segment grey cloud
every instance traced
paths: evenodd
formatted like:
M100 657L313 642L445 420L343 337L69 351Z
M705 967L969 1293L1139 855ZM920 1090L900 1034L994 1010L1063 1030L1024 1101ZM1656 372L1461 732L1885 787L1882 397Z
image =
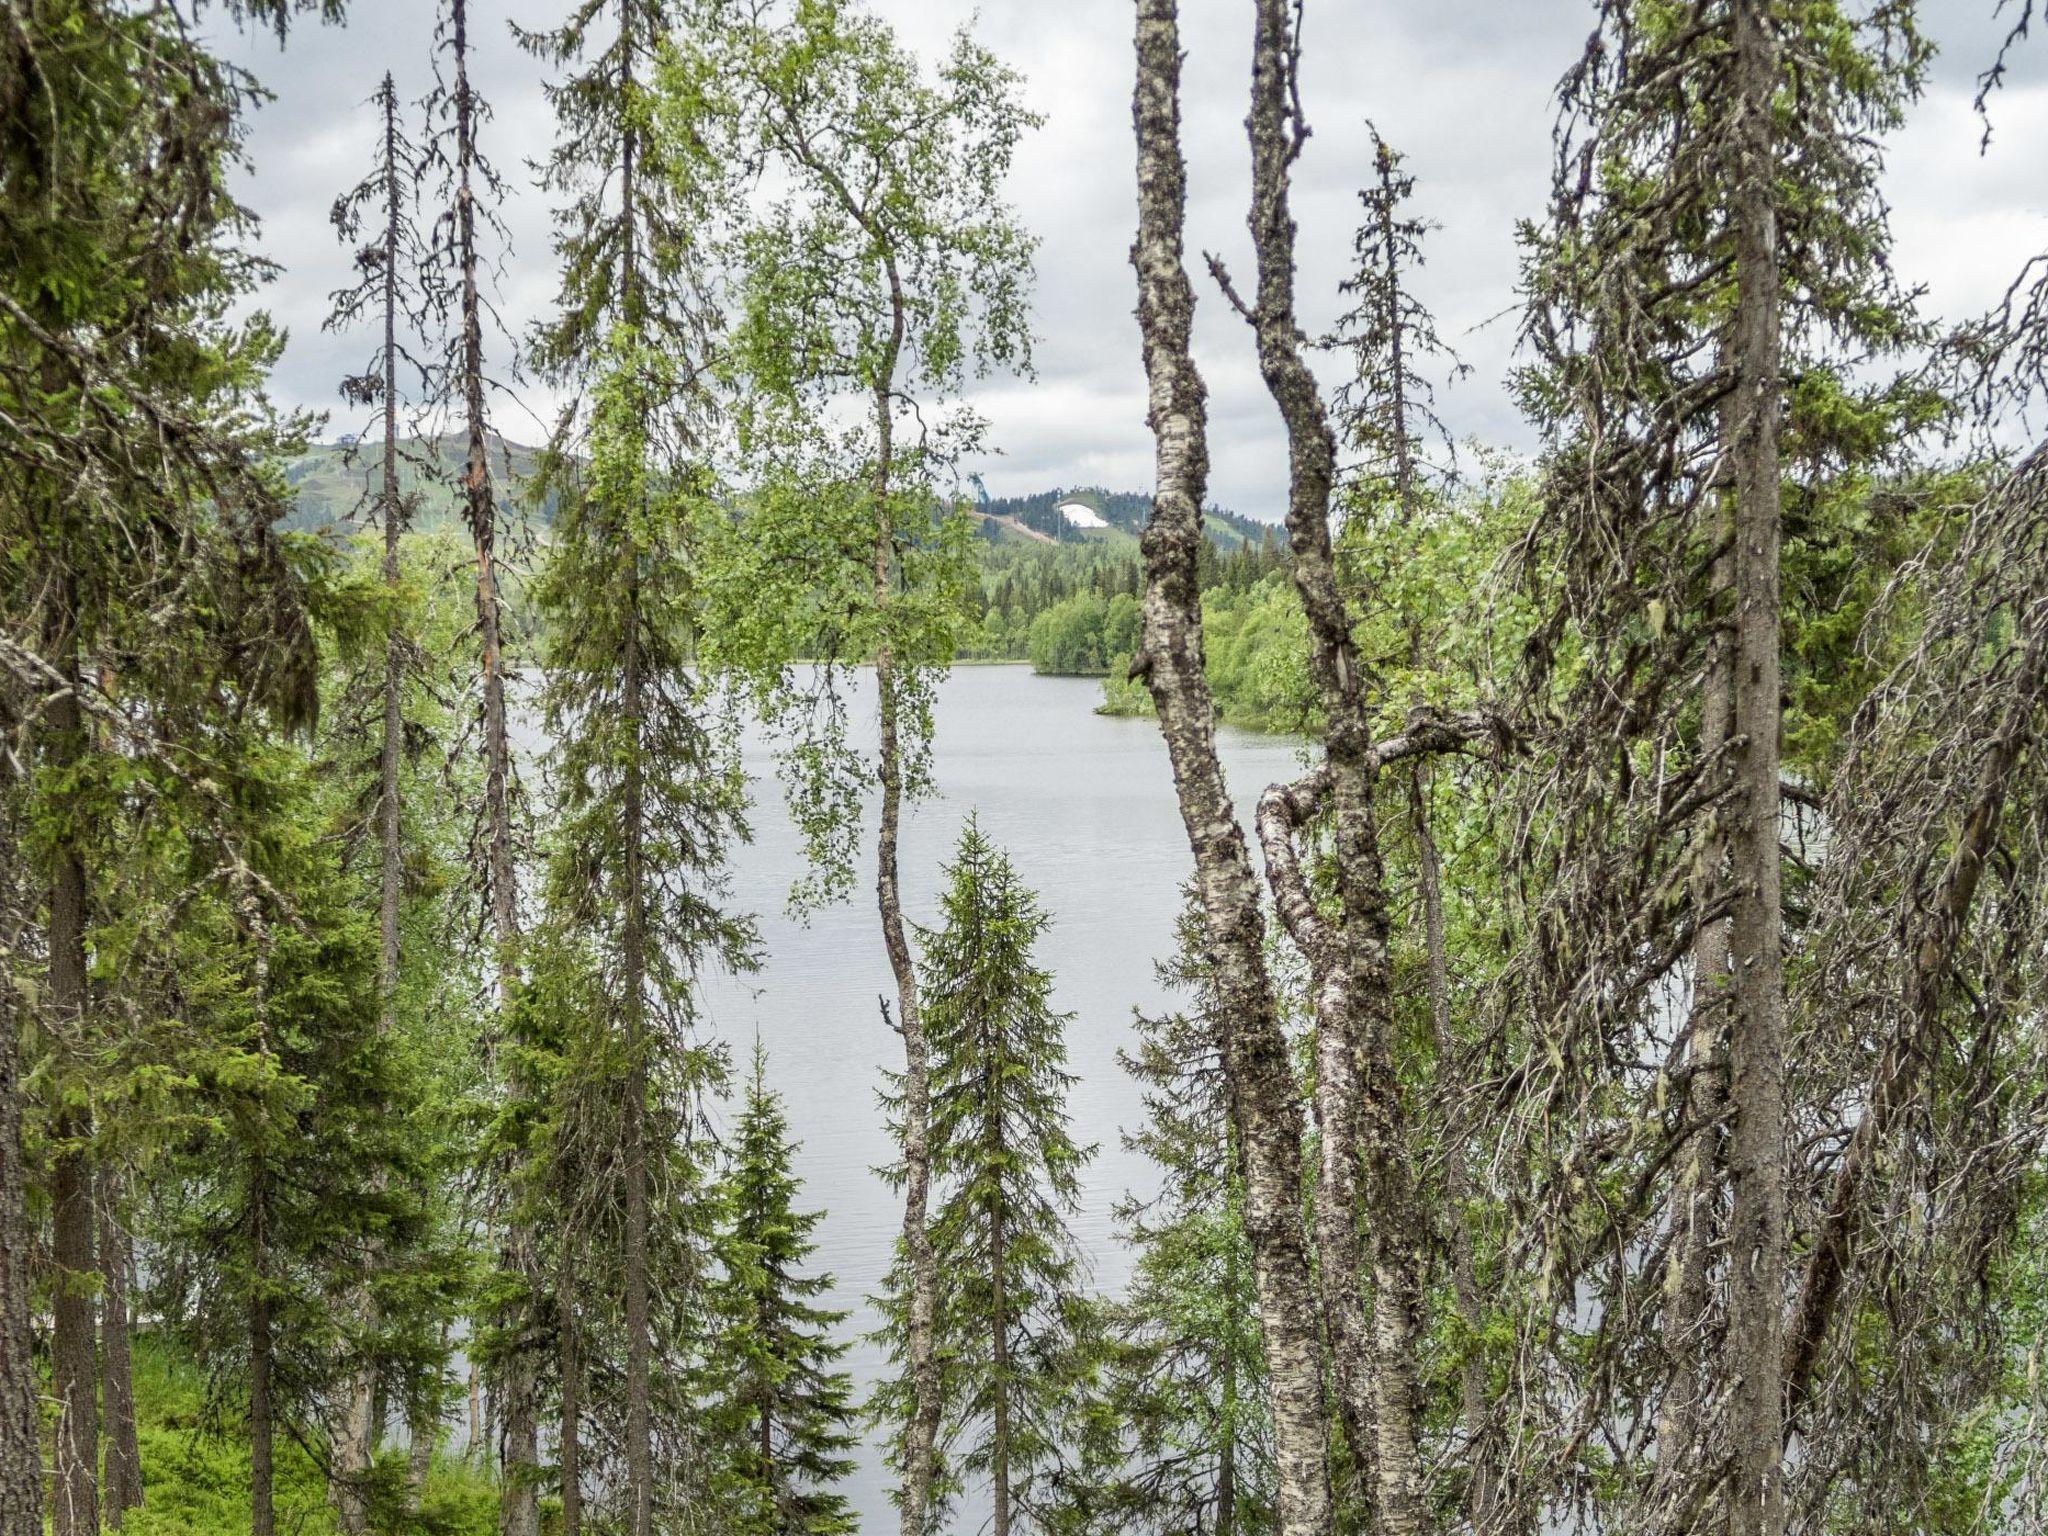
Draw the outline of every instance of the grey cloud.
M1592 13L1583 0L1310 0L1303 96L1315 131L1298 174L1302 311L1312 330L1335 319L1368 156L1367 117L1411 158L1419 212L1439 222L1418 287L1474 373L1442 398L1452 432L1524 451L1534 446L1506 391L1515 336L1516 220L1540 213L1550 168L1551 87L1584 42ZM1036 381L989 380L971 392L1001 452L979 467L997 493L1088 481L1143 489L1151 468L1127 253L1133 206L1129 111L1129 4L1110 0L876 0L913 45L934 52L964 23L1022 73L1047 125L1021 148L1012 198L1040 239ZM431 0L355 0L347 29L302 28L282 55L266 38L229 45L277 95L253 126L245 198L265 219L264 244L285 270L262 299L293 336L275 386L284 402L327 408L363 339L322 336L319 320L348 263L325 221L332 196L357 177L372 129L362 104L387 66L409 100L428 89ZM2024 151L2048 126L2048 65L2023 52L1994 106L1997 135L1982 159L1970 97L2003 32L1989 0L1928 0L1924 24L1942 46L1925 100L1891 149L1888 188L1895 204L1901 274L1928 285L1931 310L1955 317L1994 301L2026 256L2048 244L2038 171ZM1251 25L1244 0L1185 0L1191 252L1214 250L1249 280L1243 128ZM496 108L488 146L508 181L514 256L501 284L501 308L515 336L546 310L553 288L550 216L527 170L553 136L538 65L515 47L501 21L543 25L560 11L547 0L517 0L475 11L476 79ZM1277 517L1284 493L1285 448L1242 327L1199 269L1197 349L1208 376L1215 424L1214 499L1255 516ZM532 412L547 417L554 402L529 385Z

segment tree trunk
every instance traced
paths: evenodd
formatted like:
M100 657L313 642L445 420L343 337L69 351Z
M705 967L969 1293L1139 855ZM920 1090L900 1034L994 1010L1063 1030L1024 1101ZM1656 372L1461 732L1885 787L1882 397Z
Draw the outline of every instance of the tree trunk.
M1735 666L1733 726L1738 740L1730 854L1734 902L1729 933L1732 975L1729 1295L1725 1374L1730 1386L1732 1536L1776 1536L1783 1528L1783 1349L1786 1246L1784 1023L1780 886L1780 491L1777 440L1781 387L1780 282L1772 188L1774 157L1772 118L1776 71L1761 0L1734 0L1734 105L1738 150L1733 205L1738 291L1735 325Z
M467 450L461 487L475 554L475 592L482 681L486 835L485 876L491 921L500 1021L511 1011L516 982L519 929L512 818L512 773L501 628L502 618L495 554L496 508L490 472L483 375L481 301L477 273L475 193L475 101L467 77L466 0L448 0L457 139L457 196L454 219L460 277L461 375ZM500 1536L539 1536L538 1368L533 1356L533 1314L542 1288L537 1237L515 1221L504 1236L505 1263L522 1280L525 1292L503 1324L514 1334L497 1388L502 1481Z
M1209 960L1214 970L1231 1107L1246 1165L1245 1225L1252 1252L1268 1365L1278 1483L1276 1529L1280 1536L1322 1536L1331 1530L1326 1414L1316 1313L1301 1222L1301 1120L1299 1103L1264 955L1265 923L1252 866L1216 754L1214 701L1203 672L1198 579L1207 470L1204 388L1189 351L1194 300L1182 257L1186 175L1179 139L1180 42L1176 0L1140 0L1137 11L1135 117L1140 222L1133 251L1156 462L1156 499L1141 542L1146 572L1142 650L1132 667L1148 685L1171 758L1181 814L1194 857Z
M994 1381L992 1429L993 1536L1010 1536L1012 1522L1011 1469L1012 1430L1009 1391L1010 1345L1007 1312L1007 1240L1001 1198L991 1201L991 1222L989 1243L992 1325L991 1334L991 1356ZM994 1142L992 1166L1003 1167L1003 1152L998 1103L999 1090L991 1079L986 1090L989 1097L989 1121Z
M378 501L383 531L382 577L392 608L387 620L377 821L380 847L379 937L379 1028L387 1036L395 1030L400 960L399 918L402 875L399 792L403 729L401 707L402 639L395 601L400 582L400 541L404 519L398 476L397 285L400 213L395 96L386 95L383 157L386 205L383 268L382 470ZM376 1451L380 1415L376 1412L377 1371L367 1352L352 1375L334 1448L334 1498L342 1536L362 1536L368 1521L366 1480ZM356 1312L364 1335L373 1335L378 1327L377 1295L367 1275L356 1291ZM378 1244L371 1243L365 1267L373 1271L379 1263Z
M642 708L640 649L636 638L629 638L624 653L623 709L636 734L625 769L623 820L625 897L623 987L629 1068L624 1090L622 1138L625 1186L625 1321L627 1333L627 1475L631 1536L651 1536L653 1479L651 1415L651 1329L648 1264L649 1178L644 1126L648 1078L644 1064L645 896L642 861L643 815L637 722ZM637 579L628 579L629 622L637 623Z
M93 1178L85 1143L92 1131L87 1110L65 1102L55 1114L51 1133L59 1148L50 1160L55 1283L52 1384L58 1407L52 1528L54 1536L99 1536L98 1431ZM64 1050L81 1050L88 1019L86 947L87 895L84 863L76 841L67 828L56 849L49 896L48 973L51 1022ZM47 707L52 764L60 773L76 763L84 747L74 599L67 580L61 598L64 608L54 623L55 647L69 691Z
M630 1536L651 1536L653 1516L651 1389L651 1325L648 1264L649 1179L644 1126L648 1078L644 1061L647 894L644 868L643 663L638 626L641 620L637 533L618 538L625 563L625 590L628 630L622 659L622 706L631 741L624 769L622 820L625 907L622 937L622 985L628 1064L622 1131L626 1210L624 1240L627 1416L625 1449ZM638 261L639 130L630 125L621 142L621 293L625 322L637 330L646 310ZM622 91L628 99L628 124L632 124L636 38L634 9L629 3L621 8ZM649 431L642 421L639 452L648 453ZM645 506L634 510L644 521Z
M903 1240L911 1281L907 1350L913 1393L913 1413L904 1437L899 1511L901 1536L927 1536L942 1401L937 1351L938 1271L927 1222L931 1171L928 1051L914 965L902 912L899 865L899 839L904 784L900 732L900 703L892 653L885 639L875 658L878 695L880 810L877 837L877 902L885 946L897 991L897 1020L905 1051L902 1106L904 1185ZM892 388L906 327L905 301L892 257L887 259L893 323L873 399L878 451L872 489L875 506L873 573L875 602L885 612L893 600L895 527L889 505L893 470Z
M1366 1507L1355 1513L1360 1526L1371 1528L1377 1481L1378 1415L1375 1400L1374 1346L1364 1286L1364 1251L1359 1232L1358 1156L1362 1091L1358 1046L1353 1033L1354 996L1344 954L1318 911L1299 864L1293 840L1302 823L1315 816L1327 794L1329 774L1322 771L1300 786L1272 786L1261 800L1259 822L1269 880L1283 924L1310 965L1316 1025L1313 1110L1318 1130L1318 1168L1313 1200L1318 1279L1339 1419L1354 1465L1358 1496Z
M1732 979L1728 970L1731 934L1727 912L1727 847L1725 834L1717 828L1692 900L1697 917L1693 946L1693 993L1687 1024L1684 1146L1678 1160L1662 1340L1669 1372L1657 1420L1657 1464L1652 1496L1653 1517L1667 1536L1681 1536L1693 1529L1711 1480L1705 1471L1702 1415L1709 1362L1710 1256L1720 1236L1722 1178L1721 1121L1727 1105L1726 1056ZM1704 760L1726 753L1733 727L1733 636L1718 630L1711 640L1703 682L1699 752ZM1732 584L1733 551L1716 558L1712 586L1718 598ZM1716 528L1716 543L1731 542L1732 529Z
M1318 1029L1337 1033L1326 1054L1349 1053L1352 1070L1318 1085L1318 1111L1328 1124L1355 1124L1374 1298L1371 1410L1375 1415L1376 1528L1386 1536L1416 1536L1424 1525L1418 1351L1422 1322L1422 1258L1401 1089L1395 1067L1387 891L1374 805L1376 772L1364 673L1351 636L1352 620L1336 577L1328 522L1336 469L1335 439L1313 374L1303 357L1294 299L1295 228L1290 211L1290 166L1306 127L1299 119L1292 12L1287 0L1257 0L1249 129L1253 163L1252 235L1257 259L1257 299L1251 310L1262 374L1286 427L1289 445L1288 528L1295 582L1308 622L1311 672L1325 716L1324 744L1340 913L1324 960L1329 994L1318 1006ZM1354 1244L1343 1240L1336 1252L1322 1251L1326 1292L1363 1293ZM1318 1223L1336 1233L1338 1212Z
M580 1403L581 1369L579 1358L579 1331L571 1272L566 1261L561 1265L557 1297L561 1384L560 1491L562 1502L561 1536L580 1536L582 1519L582 1489Z
M273 1351L270 1303L268 1292L265 1181L267 1174L261 1157L253 1160L251 1171L251 1294L249 1310L249 1423L251 1466L251 1536L275 1536L274 1479L274 1422L272 1401Z
M144 1500L135 1411L130 1335L129 1282L132 1249L123 1219L124 1179L111 1167L101 1172L99 1195L99 1260L101 1275L101 1386L105 1433L104 1514L108 1529L121 1529L127 1509L140 1507Z
M40 1533L43 1529L40 1428L33 1355L33 1325L29 1299L29 1229L26 1205L26 1170L21 1139L22 1113L19 1055L21 1017L11 975L21 937L16 931L0 929L0 1002L0 1533ZM13 780L0 780L0 883L13 880L16 853ZM5 698L0 696L0 727L7 726Z

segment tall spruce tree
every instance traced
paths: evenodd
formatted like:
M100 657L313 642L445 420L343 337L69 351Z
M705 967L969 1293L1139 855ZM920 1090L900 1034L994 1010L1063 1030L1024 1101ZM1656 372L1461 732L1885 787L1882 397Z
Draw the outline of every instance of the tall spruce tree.
M330 218L341 240L359 243L354 258L355 282L331 296L327 329L344 329L369 320L382 328L365 371L343 381L344 398L377 411L376 487L368 508L382 532L381 575L387 607L377 746L376 834L379 850L379 967L380 1027L388 1033L396 1029L402 955L400 948L403 847L400 802L407 650L401 587L400 549L409 511L400 487L400 370L421 371L406 342L421 326L419 271L425 255L411 212L422 170L421 155L401 126L396 87L388 71L372 99L380 120L373 168L365 178L336 201ZM344 1536L360 1536L368 1516L363 1485L375 1450L377 1382L369 1360L361 1362L337 1428L334 1453L335 1494ZM371 1290L364 1287L363 1306L372 1306Z
M1578 1029L1597 1028L1611 1060L1618 1029L1644 1032L1622 1056L1664 1057L1669 1007L1653 994L1684 960L1689 973L1678 1111L1608 1140L1600 1162L1677 1171L1665 1203L1670 1264L1640 1287L1664 1325L1660 1367L1619 1415L1654 1439L1653 1519L1674 1532L1724 1520L1738 1533L1784 1528L1790 1148L1782 788L1787 757L1783 684L1797 631L1784 620L1785 528L1814 551L1844 538L1831 488L1892 455L1932 413L1925 390L1892 385L1868 362L1916 341L1919 331L1890 271L1878 143L1917 90L1926 54L1910 7L1720 0L1670 10L1618 1L1599 7L1597 34L1565 83L1552 219L1530 238L1530 335L1540 360L1524 396L1554 441L1545 501L1529 546L1548 610L1527 651L1538 681L1575 679L1540 706L1572 722L1543 753L1531 805L1547 832L1525 848L1574 850L1546 887L1536 965L1561 1060L1554 1097L1582 1095L1573 1114L1589 1127L1625 1110L1626 1086L1579 1077ZM1625 1265L1603 1276L1606 1308L1633 1306L1637 1279ZM1654 786L1633 769L1651 759L1665 765Z
M282 629L290 630L291 590L266 543L276 493L256 468L268 434L251 397L276 346L267 324L221 325L221 309L253 286L262 269L243 247L248 219L224 190L249 83L195 40L177 6L135 11L98 0L23 0L7 8L4 294L0 296L0 386L9 418L10 491L0 501L5 662L36 771L13 777L47 895L35 923L47 972L41 1007L49 1038L75 1053L89 1047L85 933L90 905L90 832L107 805L91 786L112 754L98 751L86 717L110 724L86 680L111 670L136 697L153 700L222 661L255 691L278 684L304 699L306 651L289 640L241 654L214 644L272 597ZM92 1183L83 1079L58 1077L53 1126L54 1392L61 1403L51 1513L60 1536L99 1528ZM109 742L169 775L191 767L162 751L160 732L123 730ZM41 1500L20 1460L9 1457L0 1498L31 1523ZM294 4L238 6L283 28ZM226 569L239 569L267 593L228 582L191 601ZM26 1358L26 1337L7 1339L10 1367ZM13 1424L6 1444L18 1451L35 1443ZM0 1193L0 1209L19 1209L14 1191Z
M1068 1128L1065 1030L1072 1017L1052 1010L1052 975L1037 964L1034 951L1050 919L971 816L949 864L940 927L918 929L921 981L931 1044L931 1129L936 1200L930 1224L934 1256L946 1280L938 1339L946 1370L945 1448L960 1474L988 1479L995 1536L1057 1524L1050 1484L1072 1446L1096 1329L1083 1256L1069 1224L1079 1204L1079 1174L1094 1151L1075 1143ZM908 1313L911 1281L899 1265L889 1300L892 1318ZM915 1380L896 1382L893 1397L910 1396Z
M438 208L421 270L424 301L442 332L442 354L431 371L436 412L451 418L463 446L457 484L474 556L478 702L475 739L484 777L472 846L472 872L492 950L491 984L497 1018L486 1033L493 1053L509 1025L521 974L520 860L527 823L509 717L503 559L506 516L493 480L489 410L494 383L486 373L485 328L494 318L486 291L490 265L484 242L508 243L496 208L503 188L480 140L491 110L471 79L467 0L444 0L437 10L434 49L436 83L425 104L429 125L423 168L440 173L434 195ZM502 1536L538 1536L542 1276L538 1236L513 1215L518 1198L499 1190L500 1283L494 1287L481 1349L492 1375L498 1423ZM521 1151L515 1140L490 1145L495 1174L505 1186ZM519 1098L528 1086L509 1078L504 1092Z
M698 618L696 553L721 517L708 464L694 444L705 406L706 327L696 269L702 258L694 167L676 162L653 120L656 66L683 14L674 0L601 0L580 6L559 29L524 36L537 55L575 71L550 88L560 131L543 186L567 198L556 219L565 280L557 315L537 332L532 355L549 378L589 390L588 414L564 417L543 481L560 496L555 545L539 593L551 668L547 709L558 738L555 771L565 825L548 901L583 926L604 959L618 1067L624 1422L620 1428L627 1531L648 1536L656 1521L653 1211L687 1208L699 1192L655 1187L653 1171L675 1166L650 1140L688 1127L710 1063L692 1037L694 976L707 965L746 965L750 933L718 908L726 847L744 834L742 778L707 678L692 665ZM696 1278L677 1273L661 1277L666 1305L677 1305ZM656 1060L690 1064L656 1077Z
M815 1304L833 1285L830 1274L803 1272L817 1245L811 1236L823 1213L797 1210L800 1187L792 1167L796 1149L780 1096L768 1086L766 1054L757 1041L741 1113L729 1139L728 1163L719 1187L719 1221L714 1247L719 1272L709 1289L706 1376L719 1468L711 1484L728 1528L740 1536L843 1536L857 1528L853 1513L837 1485L852 1470L858 1423L851 1377L837 1366L848 1346L833 1336L848 1314Z

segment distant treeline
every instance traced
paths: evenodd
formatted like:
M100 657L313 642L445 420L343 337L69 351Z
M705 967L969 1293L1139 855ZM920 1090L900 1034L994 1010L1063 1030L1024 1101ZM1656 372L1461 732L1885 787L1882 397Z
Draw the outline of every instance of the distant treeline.
M1029 660L1041 674L1099 675L1123 669L1136 645L1143 576L1139 554L1124 544L1075 543L1056 547L1003 545L988 547L981 554L981 590L970 594L970 623L959 653L963 659ZM1254 525L1259 536L1226 551L1204 544L1199 579L1213 606L1230 609L1285 568L1285 549L1276 529Z

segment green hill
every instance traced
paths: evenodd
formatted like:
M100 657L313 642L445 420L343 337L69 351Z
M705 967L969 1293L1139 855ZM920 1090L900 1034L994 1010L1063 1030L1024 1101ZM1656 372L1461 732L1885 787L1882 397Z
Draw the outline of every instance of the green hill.
M309 531L341 526L359 517L381 474L381 456L374 446L343 442L314 445L282 466L294 496L294 507L284 524L289 529ZM428 530L460 518L458 479L466 452L465 439L450 435L435 439L408 438L401 447L401 492L414 499L413 526ZM492 467L500 499L518 501L535 472L540 450L492 438Z
M1151 509L1150 495L1086 487L991 499L969 508L984 539L997 546L1100 545L1118 551L1135 551L1137 535ZM283 466L295 503L285 527L308 531L344 526L361 515L382 468L374 446L343 441L313 445ZM460 518L458 479L464 453L463 439L450 435L435 439L408 438L402 447L401 488L414 499L413 526L427 531ZM539 450L495 437L492 441L493 470L501 500L519 503L539 461ZM1223 552L1260 541L1275 531L1268 525L1213 507L1204 516L1210 540ZM1075 502L1092 510L1105 527L1077 527L1059 509ZM551 509L542 506L537 517L544 524Z

